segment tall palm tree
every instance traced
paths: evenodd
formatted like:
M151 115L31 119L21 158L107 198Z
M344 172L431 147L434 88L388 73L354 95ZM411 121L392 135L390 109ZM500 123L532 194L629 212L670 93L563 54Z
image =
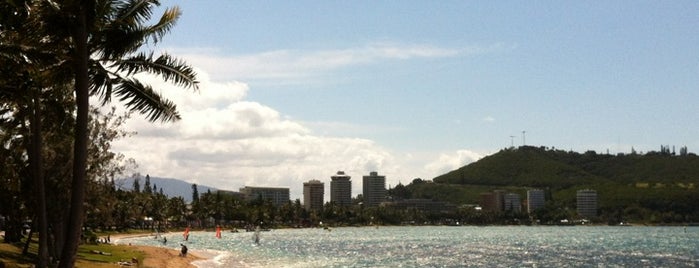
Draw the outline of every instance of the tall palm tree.
M109 102L112 96L116 96L132 110L145 115L151 121L170 121L180 119L175 106L150 87L133 78L134 74L144 72L159 75L162 79L180 86L197 89L197 82L193 70L183 62L165 54L155 58L149 53L138 52L144 44L159 42L174 25L181 12L176 8L167 9L158 22L152 25L144 25L150 20L154 7L159 5L158 0L80 0L48 1L19 0L10 2L0 2L3 14L12 14L21 16L3 16L0 22L0 58L5 63L20 63L12 65L3 64L2 79L15 76L9 72L25 71L32 78L40 77L52 83L40 83L31 87L37 94L29 94L30 87L18 87L11 91L3 89L3 98L8 97L20 101L30 96L35 109L40 106L41 91L55 93L48 85L74 85L76 114L70 211L65 240L59 263L60 267L73 267L83 221L87 160L89 95L98 96L103 104ZM33 130L35 137L42 131L38 128ZM42 142L38 140L32 143L40 148ZM31 124L32 127L40 127L40 122ZM24 22L32 22L26 27L21 27ZM42 176L40 171L35 173L36 178ZM40 118L42 114L36 114L32 118ZM33 155L40 155L39 151L34 151ZM17 93L11 96L4 93Z
M86 177L87 126L90 94L98 96L103 104L109 102L113 94L124 102L127 108L145 115L151 121L172 121L180 118L175 105L162 97L151 87L132 77L133 74L145 72L157 75L164 80L179 86L196 89L198 87L194 71L185 63L167 54L154 58L152 54L138 52L144 45L150 42L157 43L171 30L181 13L177 7L167 9L154 25L145 25L151 18L154 7L161 4L156 0L75 0L52 6L58 13L52 14L68 14L63 20L69 24L72 52L69 60L74 73L75 93L77 110L75 132L73 175L69 221L65 244L58 267L72 267L75 262L75 257L82 227L84 210L83 206Z
M3 67L0 76L1 82L0 100L5 106L12 102L15 109L3 110L4 113L14 110L13 121L20 122L19 126L25 126L27 121L29 125L28 131L19 137L29 137L24 143L27 151L29 172L33 187L33 191L27 201L34 209L34 214L38 222L39 244L37 267L46 267L48 263L48 228L47 219L43 155L43 111L46 104L47 95L55 93L47 89L53 84L65 84L68 80L57 78L55 69L60 65L59 61L61 49L53 46L51 40L39 38L46 35L42 31L41 20L31 12L32 8L30 1L10 1L0 4L0 11L6 14L0 22L0 63Z

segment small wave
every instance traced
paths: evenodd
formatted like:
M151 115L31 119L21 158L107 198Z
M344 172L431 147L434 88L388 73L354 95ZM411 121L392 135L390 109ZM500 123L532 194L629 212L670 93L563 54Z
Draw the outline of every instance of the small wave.
M232 256L231 252L214 250L208 249L202 249L200 250L196 250L192 251L193 254L203 259L192 262L192 266L193 265L199 268L218 267L229 267L225 261L228 260Z

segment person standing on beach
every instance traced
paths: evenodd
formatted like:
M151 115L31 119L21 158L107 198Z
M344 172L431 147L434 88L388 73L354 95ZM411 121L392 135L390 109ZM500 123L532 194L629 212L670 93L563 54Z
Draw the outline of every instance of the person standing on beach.
M188 249L186 245L182 244L181 245L181 251L180 256L185 257L186 257Z

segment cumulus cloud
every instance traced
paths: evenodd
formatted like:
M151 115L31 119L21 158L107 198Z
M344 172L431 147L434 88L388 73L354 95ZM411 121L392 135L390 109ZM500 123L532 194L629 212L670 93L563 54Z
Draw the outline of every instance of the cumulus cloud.
M434 174L440 175L459 168L466 165L476 161L483 157L481 154L468 150L459 150L454 153L447 154L445 153L439 155L438 159L425 165L425 169L429 171L429 173Z
M218 83L210 81L205 73L200 71L201 86L198 92L174 87L149 77L139 77L163 92L164 96L176 103L183 119L173 123L149 123L139 115L133 115L124 128L129 131L137 131L137 135L115 142L114 149L137 161L139 173L162 177L170 177L227 190L235 190L244 186L276 186L291 187L292 197L300 198L302 191L302 182L312 179L328 180L339 169L353 175L355 195L361 191L361 176L373 171L396 176L400 168L395 158L384 148L367 139L348 137L326 137L316 135L301 123L287 119L274 109L260 103L243 100L249 87L244 83L236 82Z
M129 131L136 131L138 135L113 143L114 150L136 160L139 166L137 172L159 177L169 177L227 190L236 190L244 186L275 186L290 187L292 198L302 198L302 183L311 179L325 181L328 197L330 176L340 169L352 177L354 195L361 193L361 177L374 170L386 176L388 185L396 185L398 181L408 182L417 177L428 179L478 159L480 155L465 150L452 154L441 154L394 152L368 139L360 138L374 131L386 131L386 126L364 126L343 122L307 122L290 119L273 108L257 102L246 100L247 93L250 89L247 83L238 82L257 79L300 78L317 75L339 68L385 60L402 60L414 58L451 57L484 52L482 48L448 49L428 46L387 44L383 43L354 48L322 51L279 50L244 56L222 56L199 51L174 51L197 68L200 90L182 89L164 83L155 77L139 76L143 81L148 83L177 105L183 120L172 123L149 123L139 115L133 115L124 128ZM314 126L326 126L338 130L328 133L313 133Z

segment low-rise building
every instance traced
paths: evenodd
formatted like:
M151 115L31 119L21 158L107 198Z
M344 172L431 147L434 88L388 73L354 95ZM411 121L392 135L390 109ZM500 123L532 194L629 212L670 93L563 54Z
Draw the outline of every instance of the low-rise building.
M513 193L508 193L503 196L504 203L504 210L507 211L517 212L521 212L521 198L519 194Z
M480 200L479 204L483 210L490 211L502 211L504 208L504 196L505 192L501 190L491 191L493 192L480 193Z
M280 206L286 204L290 201L290 197L289 188L275 187L258 187L246 186L240 189L240 193L242 193L247 201L251 201L257 199L270 200L274 206Z
M441 201L437 201L430 199L402 199L388 202L381 203L381 206L388 207L399 210L409 210L413 209L429 213L445 213L452 212L456 210L456 206L452 204L445 202Z

